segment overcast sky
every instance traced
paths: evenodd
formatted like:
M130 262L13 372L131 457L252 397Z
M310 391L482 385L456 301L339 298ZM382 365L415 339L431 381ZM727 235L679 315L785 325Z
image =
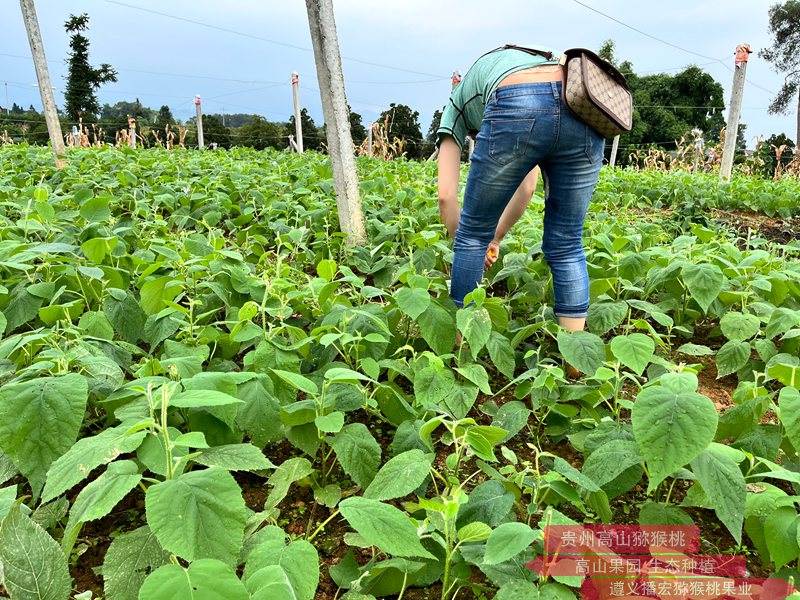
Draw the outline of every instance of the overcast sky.
M367 123L394 102L406 104L419 112L423 136L427 132L433 112L447 101L452 70L466 71L479 54L506 43L545 45L557 49L579 46L597 50L606 38L615 40L617 59L631 61L637 74L674 73L691 64L699 65L724 86L727 120L735 46L747 42L754 50L748 66L741 121L747 124L747 146L754 147L754 136L785 133L794 140L796 128L796 101L791 103L792 114L782 116L768 115L767 107L784 80L756 52L769 45L768 10L772 0L696 0L692 2L659 2L613 0L334 0L348 101ZM304 0L35 0L57 102L62 108L69 37L62 26L71 13L90 15L91 64L109 63L118 70L119 82L103 86L97 95L102 104L139 98L144 105L155 108L167 103L179 120L194 115L193 96L200 94L205 113L258 113L274 121L286 121L292 112L291 71L299 71L301 102L319 125L323 120ZM29 46L17 2L7 2L0 41L0 84L8 82L0 92L0 104L6 106L5 88L10 102L41 107Z

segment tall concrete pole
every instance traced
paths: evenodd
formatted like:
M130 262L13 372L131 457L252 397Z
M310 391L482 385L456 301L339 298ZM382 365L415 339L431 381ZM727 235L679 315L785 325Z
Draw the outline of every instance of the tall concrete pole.
M748 44L740 44L737 49L731 100L723 150L720 172L721 179L725 181L730 180L735 153L742 102L748 55L751 51Z
M302 130L301 113L299 98L299 74L296 72L292 72L291 77L293 93L293 101L295 121L295 135L296 139L295 143L297 147L297 152L301 153L304 151Z
M613 138L611 151L610 155L609 166L613 167L615 166L618 149L620 136L618 134Z
M353 144L337 35L332 0L306 0L306 4L321 96L329 153L331 160L337 199L337 205L341 231L347 235L346 242L348 246L364 245L367 239L359 191Z
M32 53L48 131L54 154L56 167L60 169L66 164L61 158L65 153L64 143L47 65L45 53L35 9L34 0L20 0L21 9Z
M203 127L202 118L201 99L199 95L196 95L194 100L196 108L196 123L197 129L198 149L204 149L204 142Z

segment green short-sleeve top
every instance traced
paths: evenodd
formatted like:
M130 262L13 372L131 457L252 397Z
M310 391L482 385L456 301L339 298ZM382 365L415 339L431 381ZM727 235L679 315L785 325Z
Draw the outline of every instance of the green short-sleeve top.
M505 77L515 72L544 64L559 64L560 53L541 46L532 46L531 48L549 54L549 57L511 48L502 47L489 52L478 58L451 94L450 98L444 109L437 135L437 146L443 134L451 134L461 149L468 133L477 133L480 129L485 109L491 94Z

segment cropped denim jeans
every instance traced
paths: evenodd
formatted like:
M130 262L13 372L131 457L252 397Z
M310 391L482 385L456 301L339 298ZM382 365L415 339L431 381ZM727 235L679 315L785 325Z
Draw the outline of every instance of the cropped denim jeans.
M545 186L545 206L542 250L553 277L555 315L561 317L586 317L589 303L589 284L582 238L585 217L603 159L604 138L569 112L562 99L562 82L550 82L511 84L497 88L488 101L480 131L477 136L466 187L461 215L455 239L451 284L451 297L457 306L463 306L464 297L479 284L483 276L485 253L494 236L500 216L523 179L535 165L541 168Z

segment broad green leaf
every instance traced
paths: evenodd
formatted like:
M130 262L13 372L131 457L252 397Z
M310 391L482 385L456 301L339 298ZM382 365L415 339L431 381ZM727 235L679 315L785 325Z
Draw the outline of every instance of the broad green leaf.
M332 281L336 273L338 267L335 261L328 259L322 259L317 265L316 269L319 276L323 279L329 282Z
M524 403L515 400L503 404L494 416L491 425L498 428L508 431L498 442L503 443L509 440L519 433L526 425L531 412Z
M800 449L800 392L796 388L784 387L780 392L779 398L780 416L780 420L784 427L785 434L796 450Z
M263 585L258 582L263 579L264 575L258 575L263 569L271 567L279 567L284 573L294 596L298 600L313 600L319 583L320 572L318 552L308 541L295 541L286 545L280 540L270 540L261 543L253 549L248 558L244 571L243 578L250 592L257 588L264 600L271 599L263 589Z
M80 209L80 215L87 221L95 223L98 222L105 222L110 218L111 212L107 198L95 197L94 198L90 198L83 202Z
M628 313L628 305L624 302L596 302L589 305L587 320L587 325L590 331L595 334L602 335L621 324L624 320Z
M681 272L684 282L688 289L691 296L700 306L704 313L707 312L710 305L715 300L722 289L725 277L721 270L718 266L706 263L700 264L687 264L682 267Z
M146 281L142 286L140 292L140 305L145 314L149 316L157 313L167 306L167 302L173 301L180 292L182 288L178 281L169 276L162 276Z
M680 346L677 350L680 353L685 354L691 356L699 356L712 355L715 353L712 349L705 345L689 343L687 343Z
M170 406L185 408L199 408L219 406L223 406L240 403L243 401L229 394L213 390L201 389L193 389L181 392L172 397L169 401Z
M72 584L67 563L67 558L57 542L38 525L22 513L20 503L16 503L5 518L0 529L0 563L2 567L3 585L13 600L69 600Z
M109 599L118 600L137 600L139 596L139 590L149 574L169 561L170 553L163 550L155 536L148 527L144 526L130 532L124 533L114 538L105 555L103 566L104 591Z
M515 358L514 351L508 339L504 336L496 331L492 331L486 345L492 363L499 371L509 379L513 379L515 370Z
M423 338L426 341L433 351L440 355L447 354L453 352L456 338L456 324L451 314L435 300L432 300L426 310L416 320Z
M462 333L464 339L468 344L473 357L476 357L480 351L486 344L492 330L491 318L489 312L484 308L478 308L475 306L470 306L460 309L457 313L457 324L458 328Z
M800 387L800 366L796 365L782 363L778 363L768 367L767 372L769 376L776 379L786 386L796 388Z
M637 445L649 468L648 491L652 491L665 478L694 459L711 443L717 427L718 415L713 402L708 398L696 392L697 380L695 376L685 373L663 375L660 380L661 385L653 385L642 390L636 399L631 414L633 430Z
M585 460L583 466L583 474L589 478L602 488L616 479L628 469L643 462L643 459L635 442L631 440L613 439L594 450Z
M467 364L456 368L456 371L462 375L466 379L478 387L484 394L491 395L492 393L489 384L489 377L484 366L473 363L471 364Z
M364 497L379 500L387 500L406 496L418 488L429 474L432 460L430 456L417 449L412 449L396 456L383 465L367 488L364 492Z
M414 392L417 403L423 405L427 404L438 405L445 403L452 398L455 392L456 382L452 371L446 367L442 366L427 366L419 371L414 378Z
M273 373L277 375L281 379L290 385L307 394L315 395L319 392L317 385L312 381L306 377L297 373L286 371L279 369L271 369Z
M187 568L174 564L164 565L149 575L140 589L139 596L140 600L251 600L244 585L230 566L216 559L205 558L194 561Z
M280 402L275 396L272 382L266 375L259 375L257 379L252 380L238 386L238 397L244 402L237 406L236 425L246 433L255 446L262 448L268 443L283 437L283 426L279 418L280 410Z
M749 314L737 312L729 312L724 315L720 321L720 326L725 337L732 341L743 341L748 340L755 336L759 331L761 327L761 322L757 316Z
M151 485L148 489L145 499L147 522L164 548L189 561L199 558L215 558L231 565L235 565L242 544L247 516L245 504L238 484L229 472L221 468L212 468L185 473L174 479Z
M554 460L553 470L563 475L568 479L584 488L586 491L595 492L600 489L599 485L584 473L578 470L561 457L556 457Z
M325 379L331 382L348 382L369 381L369 377L357 371L350 369L337 367L329 369L325 372Z
M351 497L340 502L339 506L341 513L352 527L372 545L376 546L384 552L393 556L429 558L435 558L423 548L418 536L416 527L402 511L388 504L362 497Z
M420 315L426 311L431 303L431 297L427 289L402 287L396 292L395 297L400 310L414 320L418 319Z
M746 341L734 341L732 340L725 343L719 350L716 355L717 375L717 379L734 373L745 366L750 357L751 349L750 343Z
M219 467L231 471L260 471L277 467L263 454L259 448L247 443L216 446L205 449L191 460L197 463L209 467Z
M705 492L706 496L713 504L718 517L731 533L737 543L741 543L742 528L744 516L745 502L747 492L744 478L737 463L726 454L712 445L691 461L692 471Z
M103 304L103 311L116 332L128 343L135 344L142 338L144 328L147 317L132 294L128 292L122 292L121 300L112 294L105 298Z
M330 433L334 434L339 432L344 426L344 413L339 411L335 411L327 415L322 415L315 417L314 422L317 428L324 433Z
M457 536L460 542L468 543L469 542L479 542L487 540L492 533L492 528L486 524L479 521L470 523L460 528L457 533Z
M487 541L484 562L488 564L499 564L513 557L528 547L540 535L526 524L519 522L503 523L493 530Z
M103 431L97 435L83 438L79 440L62 456L53 463L47 472L47 477L42 496L42 501L47 502L60 495L90 475L91 471L102 464L111 462L123 454L137 450L146 435L146 431L136 431L129 433L132 422L126 422L121 425Z
M457 526L462 527L471 522L479 521L495 527L505 520L514 505L515 499L513 493L506 489L500 481L490 480L476 486L469 494L467 503L459 506L457 518Z
M83 418L88 396L88 385L85 378L76 373L57 377L47 377L16 383L7 384L0 389L0 447L12 460L21 473L29 480L35 496L39 495L45 482L47 472L53 462L70 449L77 437Z
M70 522L74 524L100 519L110 513L113 508L133 489L138 485L142 477L135 462L127 460L122 460L110 464L106 471L93 481L84 487L75 500L70 513Z
M285 571L279 565L270 565L261 568L250 576L246 583L247 592L250 594L250 600L271 600L276 598L280 598L286 600L299 600Z
M558 348L565 360L580 371L592 376L605 360L605 345L599 336L585 331L576 331L572 333L561 331L557 337Z
M495 600L541 600L542 596L541 597L539 589L533 582L517 579L502 585L495 596Z
M308 459L301 457L289 458L275 469L268 482L273 488L266 500L265 505L265 509L275 508L278 504L287 494L291 484L304 478L311 474L314 470Z
M787 506L781 506L774 509L767 517L764 523L764 531L766 542L770 555L776 569L797 558L800 549L797 538L798 518L795 508Z
M765 331L765 336L767 340L771 340L777 336L784 334L791 329L797 326L800 321L800 312L786 308L778 307L771 313L770 318Z
M667 526L678 525L693 525L694 523L691 516L675 505L652 502L647 502L640 508L639 515L639 525Z
M641 375L653 356L655 348L655 343L651 337L644 334L636 333L628 335L614 337L610 344L611 351L618 360L637 374Z
M353 423L347 425L338 433L329 440L331 445L342 468L352 479L355 483L363 488L367 488L377 473L381 458L381 448L367 427L361 423Z

